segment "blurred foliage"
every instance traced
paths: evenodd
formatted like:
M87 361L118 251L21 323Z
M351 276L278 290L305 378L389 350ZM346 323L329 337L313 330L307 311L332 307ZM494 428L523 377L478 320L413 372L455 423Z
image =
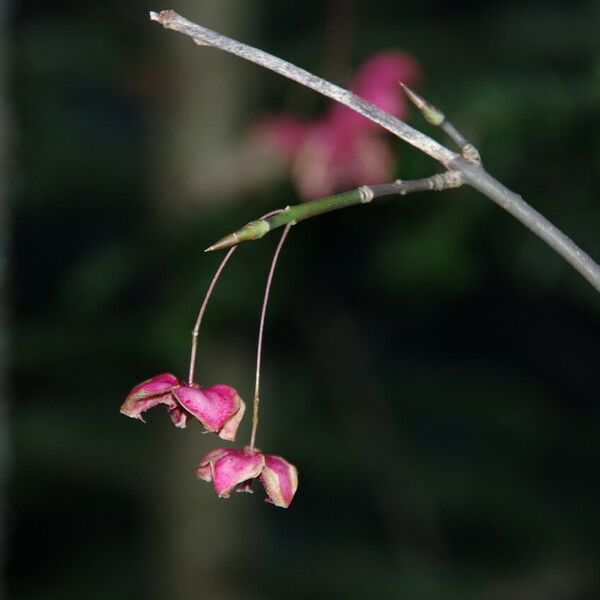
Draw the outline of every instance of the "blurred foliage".
M543 244L483 197L464 190L396 199L328 215L295 229L285 249L273 289L265 357L263 430L270 448L299 464L302 487L288 512L261 505L260 495L213 502L216 513L243 502L247 517L260 523L260 542L240 540L239 557L219 576L236 582L239 598L577 598L597 598L600 591L597 568L600 446L597 377L600 356L598 298L590 287ZM169 118L161 86L147 77L164 34L145 21L145 3L23 2L14 8L13 86L17 108L17 197L13 207L13 435L15 458L8 519L10 550L7 579L12 598L150 598L160 573L152 530L152 497L164 442L175 434L157 413L144 428L118 415L117 409L129 387L157 371L185 372L190 330L198 304L219 258L201 253L210 242L260 213L295 201L289 183L236 199L225 208L184 213L156 210L154 120ZM372 52L398 45L420 59L427 77L420 90L473 139L489 169L570 235L593 256L600 258L598 183L600 172L600 4L590 1L453 2L330 2L356 14L344 63L346 72ZM258 309L274 238L241 248L214 295L202 339L202 372L208 377L225 354L241 354L245 367L235 384L250 393ZM324 33L333 10L327 3L263 1L258 21L260 45L315 72L326 62ZM313 114L322 102L312 94L255 68L258 93L248 99L247 123L268 110ZM398 143L398 176L408 178L431 174L430 160ZM414 117L414 125L437 137L440 133ZM198 484L197 498L214 492Z

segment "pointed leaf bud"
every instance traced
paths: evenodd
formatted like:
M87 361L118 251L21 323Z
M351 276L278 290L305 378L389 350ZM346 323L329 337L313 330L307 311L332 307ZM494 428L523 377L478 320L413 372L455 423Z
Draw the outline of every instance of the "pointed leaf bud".
M224 237L205 250L207 252L229 248L245 241L260 239L270 231L269 223L263 219L248 222L244 227L243 227L237 231Z
M420 111L425 119L430 123L436 126L441 125L445 119L445 115L436 107L428 102L418 94L408 87L404 83L400 82L401 87L407 96Z

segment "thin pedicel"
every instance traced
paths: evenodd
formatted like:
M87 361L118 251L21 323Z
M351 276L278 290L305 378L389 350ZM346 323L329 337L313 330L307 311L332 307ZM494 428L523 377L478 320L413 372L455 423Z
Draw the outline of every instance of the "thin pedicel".
M294 223L288 223L285 228L275 251L267 280L260 319L257 349L255 388L253 403L253 417L251 437L249 446L252 451L255 447L256 432L258 424L258 413L260 401L260 377L263 339L265 319L271 286L275 269L281 250L291 228Z
M188 385L192 385L194 381L195 369L197 350L197 343L199 331L208 302L212 294L214 288L223 270L230 258L237 248L239 246L233 246L227 253L221 262L210 284L203 301L192 333L192 340L190 360L188 381Z
M188 381L191 386L194 382L196 358L197 354L197 344L200 327L210 298L215 287L228 261L238 246L236 244L231 247L221 262L215 273L203 300L192 334L192 339ZM262 216L261 219L269 218L278 213L283 211L283 209L277 209Z

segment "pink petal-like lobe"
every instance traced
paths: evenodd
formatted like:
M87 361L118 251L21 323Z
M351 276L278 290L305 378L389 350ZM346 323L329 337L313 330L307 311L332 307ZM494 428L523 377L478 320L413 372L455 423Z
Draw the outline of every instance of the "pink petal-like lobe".
M169 408L169 415L174 425L178 428L185 428L187 424L188 414L180 405L174 402L175 406L173 408Z
M129 393L119 411L124 415L144 421L142 416L145 411L159 404L165 404L170 411L178 408L177 404L171 394L172 390L176 388L179 384L178 379L173 375L168 373L164 373L151 378L134 387ZM181 418L177 419L181 424Z
M212 479L216 490L219 497L228 497L232 490L238 485L250 479L256 478L261 472L265 464L265 460L263 456L260 452L250 450L246 449L228 449L224 455L214 458L209 461L212 468Z
M163 373L148 379L134 387L129 393L125 401L134 402L149 396L160 395L168 392L179 385L178 379L173 375L169 373Z
M260 476L260 478L268 497L265 501L270 502L279 507L287 508L291 502L298 487L298 474L295 466L279 456L269 455L264 455L265 465Z
M212 481L212 470L211 463L223 456L225 456L230 449L224 448L219 448L211 451L201 458L196 468L196 472L199 478L208 482Z
M239 401L239 405L238 409L224 424L218 435L224 440L230 441L234 442L238 427L244 415L246 408L245 402L238 396Z
M207 430L213 432L220 432L224 429L224 439L233 440L245 408L242 401L235 389L226 385L217 385L203 389L185 384L173 390L173 394L182 407L200 421Z

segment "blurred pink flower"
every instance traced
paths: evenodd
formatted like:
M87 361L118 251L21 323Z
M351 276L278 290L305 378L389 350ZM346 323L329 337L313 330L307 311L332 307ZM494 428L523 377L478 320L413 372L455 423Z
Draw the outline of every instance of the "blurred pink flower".
M394 164L394 159L390 146L382 136L384 130L364 117L335 102L325 116L312 120L302 120L287 116L268 117L255 124L250 134L270 148L290 164L292 179L300 195L308 200L358 186L381 182L391 177ZM400 81L412 86L421 78L420 66L409 54L393 51L373 55L362 64L351 85L352 91L375 104L380 108L400 118L406 118L407 106L399 85Z
M261 482L268 497L264 500L277 506L286 508L290 505L298 486L298 476L296 467L279 456L265 454L256 449L246 447L242 449L222 448L212 450L201 459L196 469L198 476L205 481L212 481L219 497L228 497L233 490L251 492L251 480L258 478Z
M120 409L121 414L144 421L143 412L160 404L165 404L172 420L176 427L185 428L190 415L200 421L207 431L216 432L222 439L233 441L238 427L245 411L245 404L234 388L226 385L216 385L206 388L181 382L173 374L165 373L153 377L136 386L131 390Z

